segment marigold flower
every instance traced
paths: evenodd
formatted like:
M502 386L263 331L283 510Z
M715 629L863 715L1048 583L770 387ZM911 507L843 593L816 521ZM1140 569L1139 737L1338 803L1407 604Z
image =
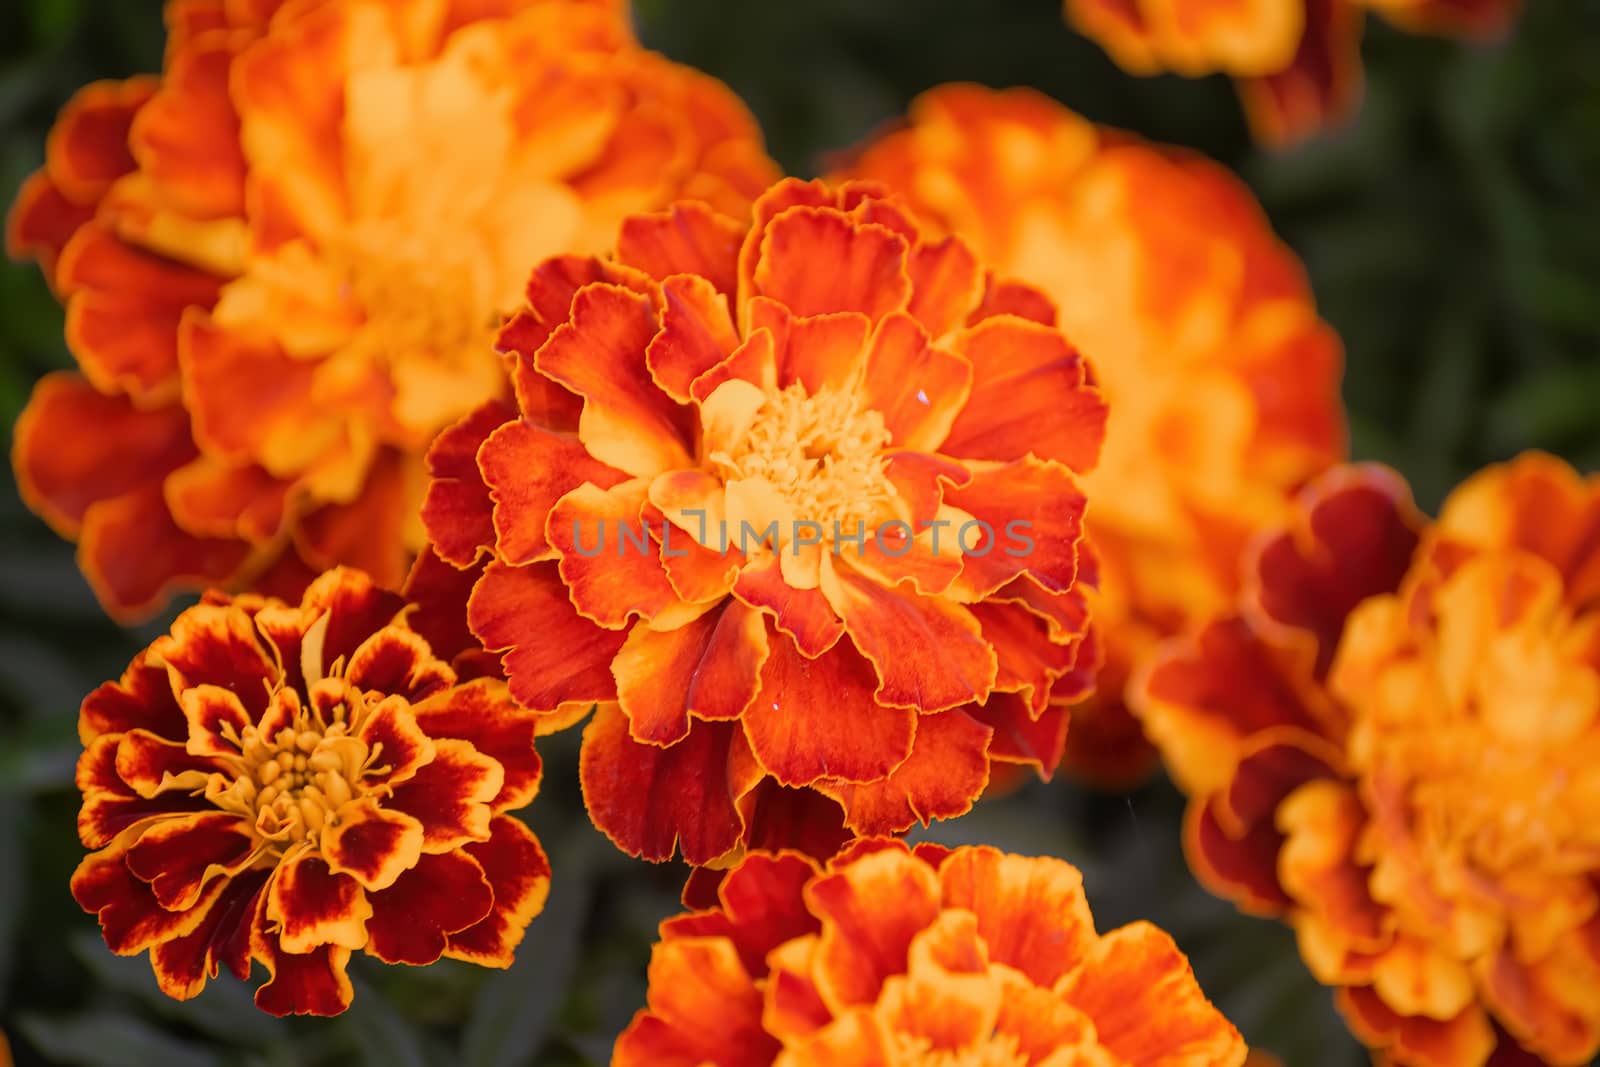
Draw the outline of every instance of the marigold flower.
M1091 614L1108 647L1096 694L1075 709L1066 765L1082 777L1106 785L1125 785L1150 771L1155 757L1121 701L1125 680L1158 640L1223 609L1238 588L1238 556L1253 527L1286 517L1293 488L1343 455L1339 339L1317 316L1308 284L1293 253L1278 241L1245 185L1209 160L1100 129L1036 92L949 84L915 100L908 125L868 143L845 168L846 174L885 182L910 199L922 215L971 241L987 261L1043 290L1054 300L1063 332L1089 356L1113 412L1100 464L1084 483L1091 500L1089 536L1100 559L1102 578Z
M1474 476L1451 495L1434 524L1420 521L1398 476L1376 467L1337 468L1309 488L1295 521L1259 542L1250 588L1237 613L1220 617L1161 657L1141 689L1142 714L1177 780L1192 797L1185 839L1193 870L1208 886L1252 912L1281 915L1296 929L1303 957L1317 978L1335 987L1352 1030L1387 1062L1403 1067L1579 1066L1600 1052L1600 477L1581 478L1560 459L1532 453Z
M629 854L709 864L744 846L814 842L826 854L848 833L892 832L966 811L986 784L990 759L1055 766L1066 723L1051 690L1084 691L1094 666L1081 584L1092 576L1079 546L1084 499L1076 478L1098 455L1106 411L1082 358L1051 326L1043 296L988 277L964 241L925 238L912 217L873 187L784 181L756 201L754 227L689 203L624 222L614 258L553 258L532 275L526 308L506 325L499 344L514 355L518 418L493 404L443 434L429 456L434 478L422 514L439 558L462 568L493 552L471 594L467 621L488 650L501 653L513 694L539 712L599 710L586 729L581 773L592 819Z
M243 980L258 960L270 976L255 994L258 1006L274 1015L341 1013L352 999L346 964L355 950L390 963L427 964L446 956L496 967L507 967L527 925L542 908L549 886L549 865L535 836L509 812L534 799L542 770L533 742L538 716L517 706L500 680L461 682L406 623L404 602L355 571L338 569L316 579L298 606L256 595L210 594L133 661L120 681L100 686L82 705L79 834L90 850L70 882L77 903L98 916L107 945L120 956L148 952L161 989L178 1000L193 997L225 965Z
M1241 1067L1248 1053L1238 1032L1204 997L1183 954L1162 930L1143 922L1097 934L1077 869L1061 860L1008 855L986 846L955 849L869 838L821 866L798 853L752 853L727 875L716 906L663 921L650 963L648 1004L616 1042L613 1067L870 1067L1016 1067L1050 1065Z
M1064 0L1065 15L1074 28L1098 42L1124 71L1142 76L1171 71L1191 78L1222 72L1234 78L1253 132L1263 143L1282 144L1300 140L1346 117L1358 102L1363 84L1359 47L1364 11L1370 9L1407 32L1491 39L1504 33L1521 8L1521 0L1255 0L1240 4L1220 4L1207 0Z
M174 0L167 10L171 36L163 77L91 84L68 103L49 139L46 166L27 181L8 220L11 253L38 258L67 309L67 340L81 371L42 380L16 429L14 462L24 499L62 535L79 542L82 569L111 614L132 621L157 608L172 589L215 584L296 595L318 571L345 562L396 586L422 540L415 514L425 480L419 457L438 431L508 386L491 341L502 314L516 306L528 266L553 253L602 249L624 215L690 196L737 213L775 176L748 111L722 84L638 47L620 5L569 0L313 0L301 3Z

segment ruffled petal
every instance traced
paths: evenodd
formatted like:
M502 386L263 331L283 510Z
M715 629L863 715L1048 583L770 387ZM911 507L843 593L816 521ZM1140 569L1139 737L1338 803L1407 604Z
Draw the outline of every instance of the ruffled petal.
M503 682L482 678L453 688L412 708L418 727L431 739L459 739L470 744L475 751L499 763L504 773L503 787L489 803L495 812L519 809L532 801L537 793L543 768L533 742L544 717L514 702Z
M753 295L764 295L788 307L796 315L807 316L846 311L865 312L873 321L908 304L911 284L904 270L908 247L904 238L885 227L853 224L849 217L836 209L797 206L778 214L762 231L759 258L755 263Z
M515 411L499 401L489 401L440 433L428 450L426 460L430 480L421 508L421 519L431 545L440 558L460 568L470 565L482 550L494 544L493 505L476 457L482 444L498 428L516 417Z
M493 543L498 560L515 565L556 557L557 549L547 538L546 529L556 503L568 492L587 483L606 491L628 480L627 475L591 457L583 445L573 437L553 433L523 421L511 421L497 428L477 451L477 463L493 504ZM594 537L594 530L583 530L582 535Z
M383 804L386 809L411 815L423 826L424 835L423 851L433 854L451 851L470 841L484 841L490 837L491 802L499 793L504 783L504 772L496 761L479 753L465 741L443 738L433 741L435 758L420 768L412 777L397 785Z
M501 814L491 822L491 835L488 841L468 843L462 850L480 865L493 893L493 905L486 916L469 927L448 933L444 955L490 967L508 967L529 923L541 911L549 893L551 873L548 860L537 838L520 820Z
M423 966L437 961L448 949L448 935L471 928L489 915L495 902L492 887L479 863L464 851L422 855L415 866L401 874L391 886L370 895L372 914L368 922L369 939L365 950L385 962Z
M973 375L971 364L962 356L933 346L931 333L910 313L897 312L884 317L876 326L866 354L863 407L881 412L896 448L933 452L943 443L970 393Z
M642 742L671 745L688 734L691 715L703 719L737 719L756 697L769 646L763 614L733 600L723 607L707 613L680 628L663 632L635 625L612 664L620 706L629 719L631 736Z
M320 851L333 873L350 875L366 890L387 890L400 875L418 864L424 840L423 825L408 815L379 806L377 801L369 797L347 803L337 810L337 818L320 832Z
M818 783L816 789L838 800L845 810L847 827L859 834L902 833L915 823L963 816L982 793L989 780L990 728L965 710L958 709L917 717L915 737L908 757L881 780L852 783L831 778Z

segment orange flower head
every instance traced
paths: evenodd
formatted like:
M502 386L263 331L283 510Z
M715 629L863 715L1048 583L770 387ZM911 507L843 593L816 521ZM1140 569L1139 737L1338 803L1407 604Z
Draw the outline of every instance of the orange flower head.
M86 748L78 767L80 838L92 850L72 877L72 895L85 910L97 914L108 946L122 956L148 951L161 990L180 1000L195 996L224 964L243 980L257 960L269 971L255 1002L270 1014L337 1014L351 1003L348 957L357 950L391 963L425 965L445 956L504 968L548 893L549 867L536 837L508 811L527 805L538 791L537 716L519 708L498 679L462 683L407 624L405 603L357 572L339 569L317 578L297 606L252 594L233 599L216 593L180 615L169 632L136 657L120 681L100 686L83 704L79 729Z
M516 407L490 404L442 435L429 456L434 479L422 512L431 537L428 589L460 589L439 568L476 569L465 620L489 651L500 653L514 695L538 712L578 716L600 703L585 735L582 777L592 818L630 854L707 864L763 842L828 852L850 833L889 832L964 812L985 787L991 759L1054 768L1067 724L1050 693L1085 691L1095 665L1082 592L1093 571L1079 544L1084 500L1077 478L1098 455L1106 410L1081 357L1049 323L1049 304L1032 289L991 279L962 240L929 238L910 214L875 187L784 181L757 200L753 227L692 203L626 221L613 258L556 257L534 271L526 306L502 330L500 346L515 356Z
M1295 523L1261 541L1244 605L1174 647L1154 665L1143 688L1143 714L1192 800L1186 842L1194 869L1208 884L1250 910L1286 916L1314 975L1334 986L1354 1033L1398 1067L1481 1067L1528 1063L1578 1067L1600 1053L1600 478L1584 479L1554 457L1532 453L1476 475L1454 492L1431 525L1412 514L1403 482L1378 468L1338 468L1310 488Z
M1303 139L1348 117L1358 102L1363 84L1359 47L1365 10L1372 10L1406 32L1492 38L1503 34L1519 12L1522 0L1247 0L1241 3L1219 3L1214 0L1064 0L1066 19L1079 31L1098 42L1125 71L1141 76L1169 71L1193 78L1222 72L1234 78L1252 130L1259 141L1279 145Z
M163 76L89 86L68 104L50 138L45 167L28 180L9 218L11 252L38 258L67 309L67 339L80 371L45 378L18 424L13 458L24 497L61 534L79 541L81 566L107 609L122 620L146 616L175 588L212 584L296 595L317 572L336 564L358 565L384 584L398 584L423 538L415 514L424 482L420 456L440 429L508 388L493 331L517 304L529 265L554 254L603 248L625 215L689 196L740 213L775 174L750 115L723 85L638 47L621 5L587 0L309 0L295 3L173 2L167 11L171 37Z
M1093 613L1108 649L1097 695L1078 707L1068 745L1068 767L1094 782L1123 786L1149 772L1155 757L1121 702L1125 680L1159 640L1223 608L1239 587L1238 556L1252 528L1287 516L1293 489L1342 455L1341 352L1338 339L1318 314L1295 255L1277 240L1247 188L1215 163L1097 128L1036 92L950 85L927 92L912 104L909 124L868 144L847 167L848 174L885 181L941 226L972 241L991 264L1043 290L1055 302L1062 331L1087 353L1113 412L1100 462L1084 483L1092 501L1088 529L1103 571Z
M1058 859L1008 855L986 846L955 849L867 838L822 866L796 853L752 853L727 875L714 907L665 920L650 962L648 1003L616 1042L613 1067L1041 1067L1241 1066L1248 1055L1240 1035L1203 995L1184 955L1164 932L1144 922L1097 934L1077 869Z

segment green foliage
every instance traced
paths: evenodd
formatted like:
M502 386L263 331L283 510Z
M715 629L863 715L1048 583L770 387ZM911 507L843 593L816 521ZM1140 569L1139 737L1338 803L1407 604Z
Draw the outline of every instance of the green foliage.
M1509 44L1482 48L1404 36L1368 21L1366 106L1351 127L1286 154L1252 148L1225 80L1132 79L1062 24L1056 0L812 0L804 4L718 0L635 0L642 33L659 49L728 80L756 110L782 163L803 174L900 113L917 92L949 79L1036 86L1092 118L1207 152L1246 176L1281 234L1304 259L1324 314L1344 336L1354 453L1396 465L1428 508L1471 469L1529 447L1551 448L1588 469L1600 468L1600 85L1600 1L1535 2ZM159 628L126 634L102 619L65 546L25 511L8 482L0 502L0 1018L21 1063L191 1067L342 1064L578 1067L606 1062L610 1041L644 999L643 974L657 921L674 910L683 870L630 863L587 826L576 787L576 738L550 739L545 793L527 815L550 850L556 877L549 907L505 973L446 963L423 969L358 966L355 1008L341 1020L272 1020L253 1009L249 990L225 978L183 1005L159 995L145 960L111 957L65 889L82 852L75 835L76 704ZM1193 885L1177 847L1179 797L1163 783L1122 798L1092 797L1061 784L1031 786L925 836L1065 856L1081 866L1103 928L1144 917L1168 929L1191 955L1204 987L1251 1038L1298 1067L1349 1067L1363 1061L1281 927L1240 917ZM7 199L39 159L52 114L80 84L157 67L162 37L156 0L15 0L0 9L0 198ZM32 266L0 265L0 420L10 425L38 375L70 364L61 342L61 313Z

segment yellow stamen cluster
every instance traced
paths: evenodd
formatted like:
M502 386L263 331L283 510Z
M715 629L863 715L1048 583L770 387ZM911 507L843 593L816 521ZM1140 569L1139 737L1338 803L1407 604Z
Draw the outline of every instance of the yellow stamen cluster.
M901 1034L895 1034L895 1043L898 1054L894 1062L915 1063L930 1067L1026 1067L1029 1058L1019 1051L1017 1038L1009 1035L996 1035L984 1042L956 1050L934 1050L927 1038L916 1038Z
M852 395L825 388L812 395L798 382L770 395L744 439L730 452L714 452L709 459L725 479L759 479L769 484L792 505L795 520L820 524L825 538L831 538L835 522L843 532L850 532L897 495L895 488L885 475L883 453L892 440L880 412L861 409Z
M394 225L374 223L356 226L330 242L324 254L343 278L343 294L365 318L365 327L379 356L400 357L423 353L448 357L481 340L487 343L488 333L496 323L487 266L472 257L444 254L398 235Z
M269 852L280 853L303 842L316 846L321 830L337 823L339 810L345 804L372 791L364 779L389 770L376 765L382 753L382 744L369 745L352 733L366 713L364 696L350 686L327 718L314 710L301 708L292 723L268 737L252 724L239 731L226 723L220 732L241 749L236 778L211 794L218 806L249 818ZM273 698L299 703L297 694L281 689ZM316 688L345 686L340 679L328 679L316 683Z

